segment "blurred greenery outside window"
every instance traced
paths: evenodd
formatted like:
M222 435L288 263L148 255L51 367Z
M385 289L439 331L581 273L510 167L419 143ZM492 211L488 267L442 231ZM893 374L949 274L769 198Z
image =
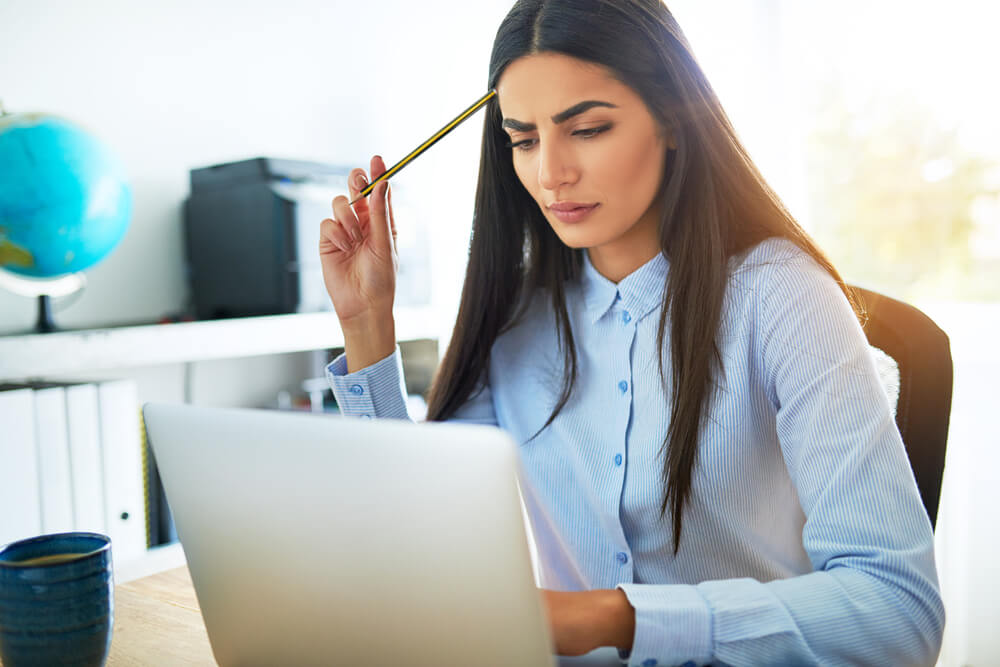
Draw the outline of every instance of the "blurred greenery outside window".
M925 0L842 0L836 4L788 0L667 0L755 161L793 213L829 256L846 281L916 304L950 302L1000 302L1000 88L997 84L1000 44L993 34L1000 19L1000 4L965 0L934 4Z
M810 126L805 148L809 228L849 282L871 287L909 301L1000 301L1000 166L994 158L973 152L961 143L958 132L913 98L904 94L875 94L853 109L847 106L843 86L827 81L820 89L822 104L809 116Z
M792 30L812 76L798 76L803 117L802 160L804 167L804 222L849 283L863 285L910 302L1000 302L1000 142L997 87L987 65L996 40L983 28L999 16L996 8L960 0L947 4L878 0L869 4L846 1L832 17L830 9L817 9L814 3L776 3L788 11L784 31ZM807 34L829 57L825 60L808 53Z

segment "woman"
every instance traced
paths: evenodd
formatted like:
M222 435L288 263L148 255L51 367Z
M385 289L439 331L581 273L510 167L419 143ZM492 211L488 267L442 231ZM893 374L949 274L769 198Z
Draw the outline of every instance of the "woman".
M848 292L837 272L789 214L752 164L668 9L656 0L521 0L499 27L491 58L489 84L498 93L486 113L469 261L455 332L429 395L429 419L499 424L521 443L526 500L539 553L541 580L558 653L579 655L599 646L617 646L632 664L932 664L938 654L944 617L933 558L932 532ZM344 331L346 353L327 369L338 400L347 414L407 418L392 316L396 258L391 197L385 183L352 209L344 196L333 200L333 218L322 221L321 251L325 281ZM351 173L351 198L367 183L361 169ZM386 168L377 156L370 165L373 178Z

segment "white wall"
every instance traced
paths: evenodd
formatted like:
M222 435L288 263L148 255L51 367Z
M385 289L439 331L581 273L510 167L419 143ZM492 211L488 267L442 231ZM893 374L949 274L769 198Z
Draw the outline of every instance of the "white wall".
M194 0L135 2L124 0L1 0L0 5L0 97L8 111L41 111L59 114L88 128L124 159L134 192L134 217L125 238L107 259L87 272L89 284L82 296L56 315L57 325L72 328L150 321L182 309L186 299L180 207L188 192L188 169L260 155L367 167L370 155L380 152L391 165L485 92L489 53L497 26L511 4L506 0L349 2L345 0L292 0L274 1ZM413 197L409 204L423 215L433 240L436 300L447 305L456 300L466 254L482 117L469 120L406 169L395 181ZM0 290L0 333L22 332L34 326L35 301Z
M945 666L1000 665L1000 635L995 631L1000 614L1000 569L995 555L1000 551L1000 524L997 509L1000 504L1000 427L997 423L997 379L1000 374L1000 353L995 344L996 333L1000 328L1000 304L923 304L921 308L949 334L954 364L954 385L947 454L935 540L938 570L947 616L945 639L939 664Z

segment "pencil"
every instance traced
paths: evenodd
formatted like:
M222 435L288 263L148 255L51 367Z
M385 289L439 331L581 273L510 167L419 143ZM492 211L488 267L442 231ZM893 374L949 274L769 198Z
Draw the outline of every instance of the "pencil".
M496 94L496 90L491 90L485 95L423 143L381 175L375 179L361 191L355 199L349 203L353 204L370 194L378 182L386 180L398 172L410 162L456 127L488 102Z

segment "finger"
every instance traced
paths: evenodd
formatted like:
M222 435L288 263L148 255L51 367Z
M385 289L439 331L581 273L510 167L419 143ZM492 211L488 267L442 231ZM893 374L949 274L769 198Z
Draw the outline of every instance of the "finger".
M390 231L394 249L397 249L397 232L394 219L394 214L392 204L392 193L393 191L391 185L387 188L387 205Z
M346 252L352 250L355 244L349 236L347 232L342 225L337 224L332 232L332 236L336 245L343 251Z
M368 229L376 248L390 253L392 249L392 241L388 218L386 190L388 186L387 181L381 181L374 187L369 199L369 222ZM371 161L371 172L373 176L373 180L386 171L386 167L380 156L375 155Z
M338 222L332 219L326 219L321 222L320 233L320 255L338 251L346 252L350 250L352 246L351 242L346 232Z
M369 210L367 198L357 199L360 193L368 184L368 179L364 170L360 168L355 168L350 173L348 177L348 184L351 201L358 200L354 205L354 208L360 221L366 220Z
M370 171L373 180L376 179L384 173L387 169L383 160L378 154L372 157L370 164Z
M350 205L348 198L342 195L334 198L332 205L334 217L340 224L347 233L350 238L359 241L363 239L360 223L354 209Z

